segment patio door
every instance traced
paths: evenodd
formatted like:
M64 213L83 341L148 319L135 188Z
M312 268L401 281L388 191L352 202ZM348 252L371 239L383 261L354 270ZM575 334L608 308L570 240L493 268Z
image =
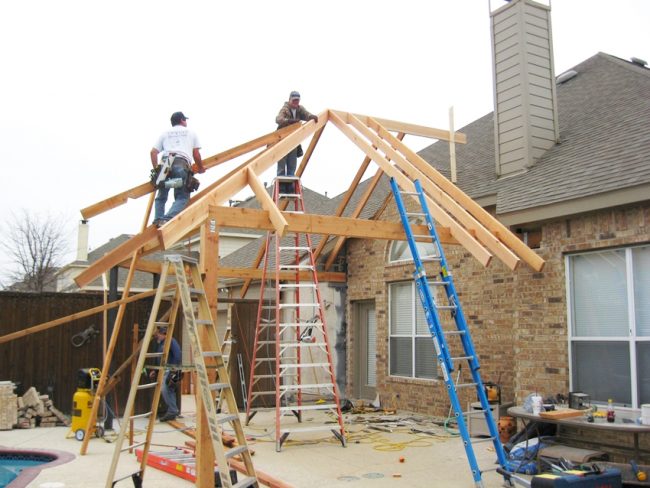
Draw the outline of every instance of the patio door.
M355 337L357 338L355 352L355 396L361 399L374 400L376 395L376 354L377 350L375 306L374 301L365 301L355 303Z

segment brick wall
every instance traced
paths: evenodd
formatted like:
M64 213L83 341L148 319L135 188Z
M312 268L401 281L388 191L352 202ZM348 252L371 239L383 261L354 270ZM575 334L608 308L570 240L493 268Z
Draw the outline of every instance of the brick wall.
M569 380L565 270L564 257L566 253L650 242L650 203L593 212L542 223L542 238L540 248L535 251L547 262L542 272L534 272L525 264L513 272L496 259L485 269L462 246L446 246L445 250L468 324L480 359L483 380L501 383L503 400L521 402L530 392L539 392L546 396L569 392ZM412 265L388 264L389 243L385 241L350 240L347 249L348 279L348 323L353 324L353 303L360 300L374 300L377 320L377 390L384 405L432 415L446 415L450 406L443 381L388 377L388 283L412 279ZM348 328L348 392L355 392L354 375L356 368L354 326ZM397 217L395 205L389 204L381 219L396 221ZM463 405L472 398L460 397Z

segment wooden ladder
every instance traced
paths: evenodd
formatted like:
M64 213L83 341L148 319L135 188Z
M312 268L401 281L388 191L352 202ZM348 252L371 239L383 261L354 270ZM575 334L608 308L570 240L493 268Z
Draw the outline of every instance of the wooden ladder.
M196 407L204 409L213 446L222 488L243 488L251 486L258 486L258 482L230 383L222 352L196 260L178 255L167 255L165 259L159 285L143 341L125 410L125 418L121 425L107 479L106 488L111 488L121 481L131 479L136 488L141 487L147 463L155 421L155 414L159 401L164 370L171 342L176 312L181 305L192 349L193 366L198 378L196 387L202 402ZM117 467L121 453L141 446L143 450L138 471L116 477ZM138 418L148 418L145 440L123 446L129 422ZM133 415L136 396L140 390L152 390L153 394L152 410L143 414ZM168 328L167 338L161 353L147 353L154 331L160 325ZM231 480L228 461L235 456L240 456L246 470L245 476L235 483ZM167 322L156 321L163 298L172 298L171 312ZM227 423L235 433L237 442L234 448L226 448L222 442L223 430ZM160 368L156 382L141 383L141 371L145 368ZM220 395L229 412L217 414L214 395ZM210 383L207 367L216 368L217 382ZM147 359L154 359L160 362L160 366L145 365ZM175 286L170 294L167 284L175 276Z

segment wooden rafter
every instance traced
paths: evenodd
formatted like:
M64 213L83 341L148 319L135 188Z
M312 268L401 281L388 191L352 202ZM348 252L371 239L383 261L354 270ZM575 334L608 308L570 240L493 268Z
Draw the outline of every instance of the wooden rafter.
M344 120L337 112L330 111L330 120L356 145L377 163L386 174L396 179L399 186L403 189L410 192L414 192L415 190L413 183L399 171L383 156L376 150L364 139L349 127L349 115L341 113L348 120ZM449 227L452 235L484 266L488 265L493 255L484 247L463 227L450 217L448 213L429 197L427 197L427 203L432 214L436 221L445 227Z
M313 214L303 214L287 212L280 213L287 223L287 231L320 235L332 235L348 237L393 240L406 240L403 228L400 223L360 219L355 218ZM274 231L275 226L268 211L256 209L214 206L209 206L209 215L221 226L239 228L254 228L262 230ZM449 229L438 226L438 230L441 242L447 244L457 244L456 240L452 238ZM412 228L420 235L425 235L428 228L424 225L417 225ZM425 237L421 237L417 240L426 241Z
M349 119L350 124L394 161L399 169L412 180L419 180L426 194L430 197L442 208L461 224L483 245L498 257L511 269L516 269L520 262L519 258L455 200L434 183L427 178L420 168L416 167L416 163L412 164L406 158L366 125L357 116L351 115Z

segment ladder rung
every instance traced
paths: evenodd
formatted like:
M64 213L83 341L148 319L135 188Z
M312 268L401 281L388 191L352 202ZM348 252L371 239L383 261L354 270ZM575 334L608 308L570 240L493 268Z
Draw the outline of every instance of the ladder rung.
M432 239L432 236L427 234L413 234L413 238L417 239L420 238L425 238Z
M466 360L470 360L474 359L474 356L463 356L459 357L452 357L451 360L453 361Z
M136 443L128 446L121 449L121 452L124 452L128 450L134 449L141 446L146 444L146 441L141 441L143 442Z
M258 341L257 344L260 345L274 344L277 342L274 340L264 340L262 341Z
M439 310L454 310L458 308L456 305L445 305L443 306L437 306L435 307Z
M241 445L229 450L225 452L225 456L227 460L235 456L244 452L248 451L248 446L246 445Z
M456 384L455 386L458 390L458 388L477 387L477 383L464 383L460 384Z
M319 307L319 303L282 303L284 304L280 304L279 308L282 309L288 308L305 307Z
M423 256L419 259L422 261L430 262L441 261L442 259L441 257L432 255L427 255L429 256Z
M279 288L281 289L288 288L316 288L316 284L314 283L302 283L298 284L280 284Z
M152 411L150 411L142 414L140 414L134 415L129 418L133 420L139 418L144 418L149 417L152 413Z
M156 327L169 327L169 322L161 321L159 322L157 321L154 323Z
M309 251L310 249L310 247L306 246L280 246L279 249L280 251L291 250L296 250Z
M164 352L149 352L144 356L147 358L158 358L162 357L163 353Z
M198 325L212 325L213 322L211 320L203 319L198 319L194 322Z
M221 424L233 421L234 420L238 420L239 416L235 414L228 414L230 415L217 416L217 422Z
M323 326L323 322L290 322L284 323L280 323L281 328L282 327L309 327L307 326L319 327Z
M304 405L284 406L280 407L280 411L296 411L317 410L328 410L337 408L336 404L320 404L318 405Z
M278 267L282 270L286 270L305 269L312 269L314 268L310 265L286 265L282 264Z
M275 179L276 181L281 182L285 182L290 181L288 182L295 181L299 181L300 177L299 176L291 175L277 175Z
M225 389L230 387L230 383L216 382L218 383L215 383L209 384L209 389L212 391Z
M292 433L307 432L322 431L339 430L339 427L335 424L330 424L328 425L322 425L306 427L286 428L281 428L280 431L282 433Z
M195 295L204 295L205 293L206 292L202 289L194 288L189 288L189 290L190 294Z
M280 386L280 390L286 391L295 390L305 389L322 388L330 388L334 387L332 383L322 383L320 384L310 384L288 385L284 385Z
M135 475L137 474L141 474L143 472L141 471L136 471L132 473L113 480L113 486L121 481L131 478Z
M259 379L267 379L274 378L277 376L274 374L268 374L266 375L256 375L254 376L256 380Z
M425 213L417 212L405 212L407 216L414 216L423 217L427 215Z
M260 396L270 395L274 395L276 394L275 390L269 390L265 391L257 391L253 392L253 396L254 398Z
M137 386L137 390L144 390L154 388L157 386L157 381L152 383L141 384Z
M420 194L417 192L401 191L400 189L399 193L405 195L414 195L416 196Z
M486 442L490 442L494 440L494 438L492 437L486 437L484 438L472 438L470 442L472 443L470 444L476 444Z
M466 331L464 330L454 330L450 331L443 331L444 334L449 335L462 335L466 334Z
M299 364L281 364L280 367L283 368L299 368L318 367L323 367L330 366L330 363L301 363Z
M303 342L294 342L290 343L281 343L282 348L299 347L325 347L326 343L322 342L318 343L314 342L315 343Z
M282 212L286 213L295 214L304 214L304 211L300 210L285 210Z
M219 351L204 351L202 354L202 356L206 358L213 357L223 357L223 354Z

